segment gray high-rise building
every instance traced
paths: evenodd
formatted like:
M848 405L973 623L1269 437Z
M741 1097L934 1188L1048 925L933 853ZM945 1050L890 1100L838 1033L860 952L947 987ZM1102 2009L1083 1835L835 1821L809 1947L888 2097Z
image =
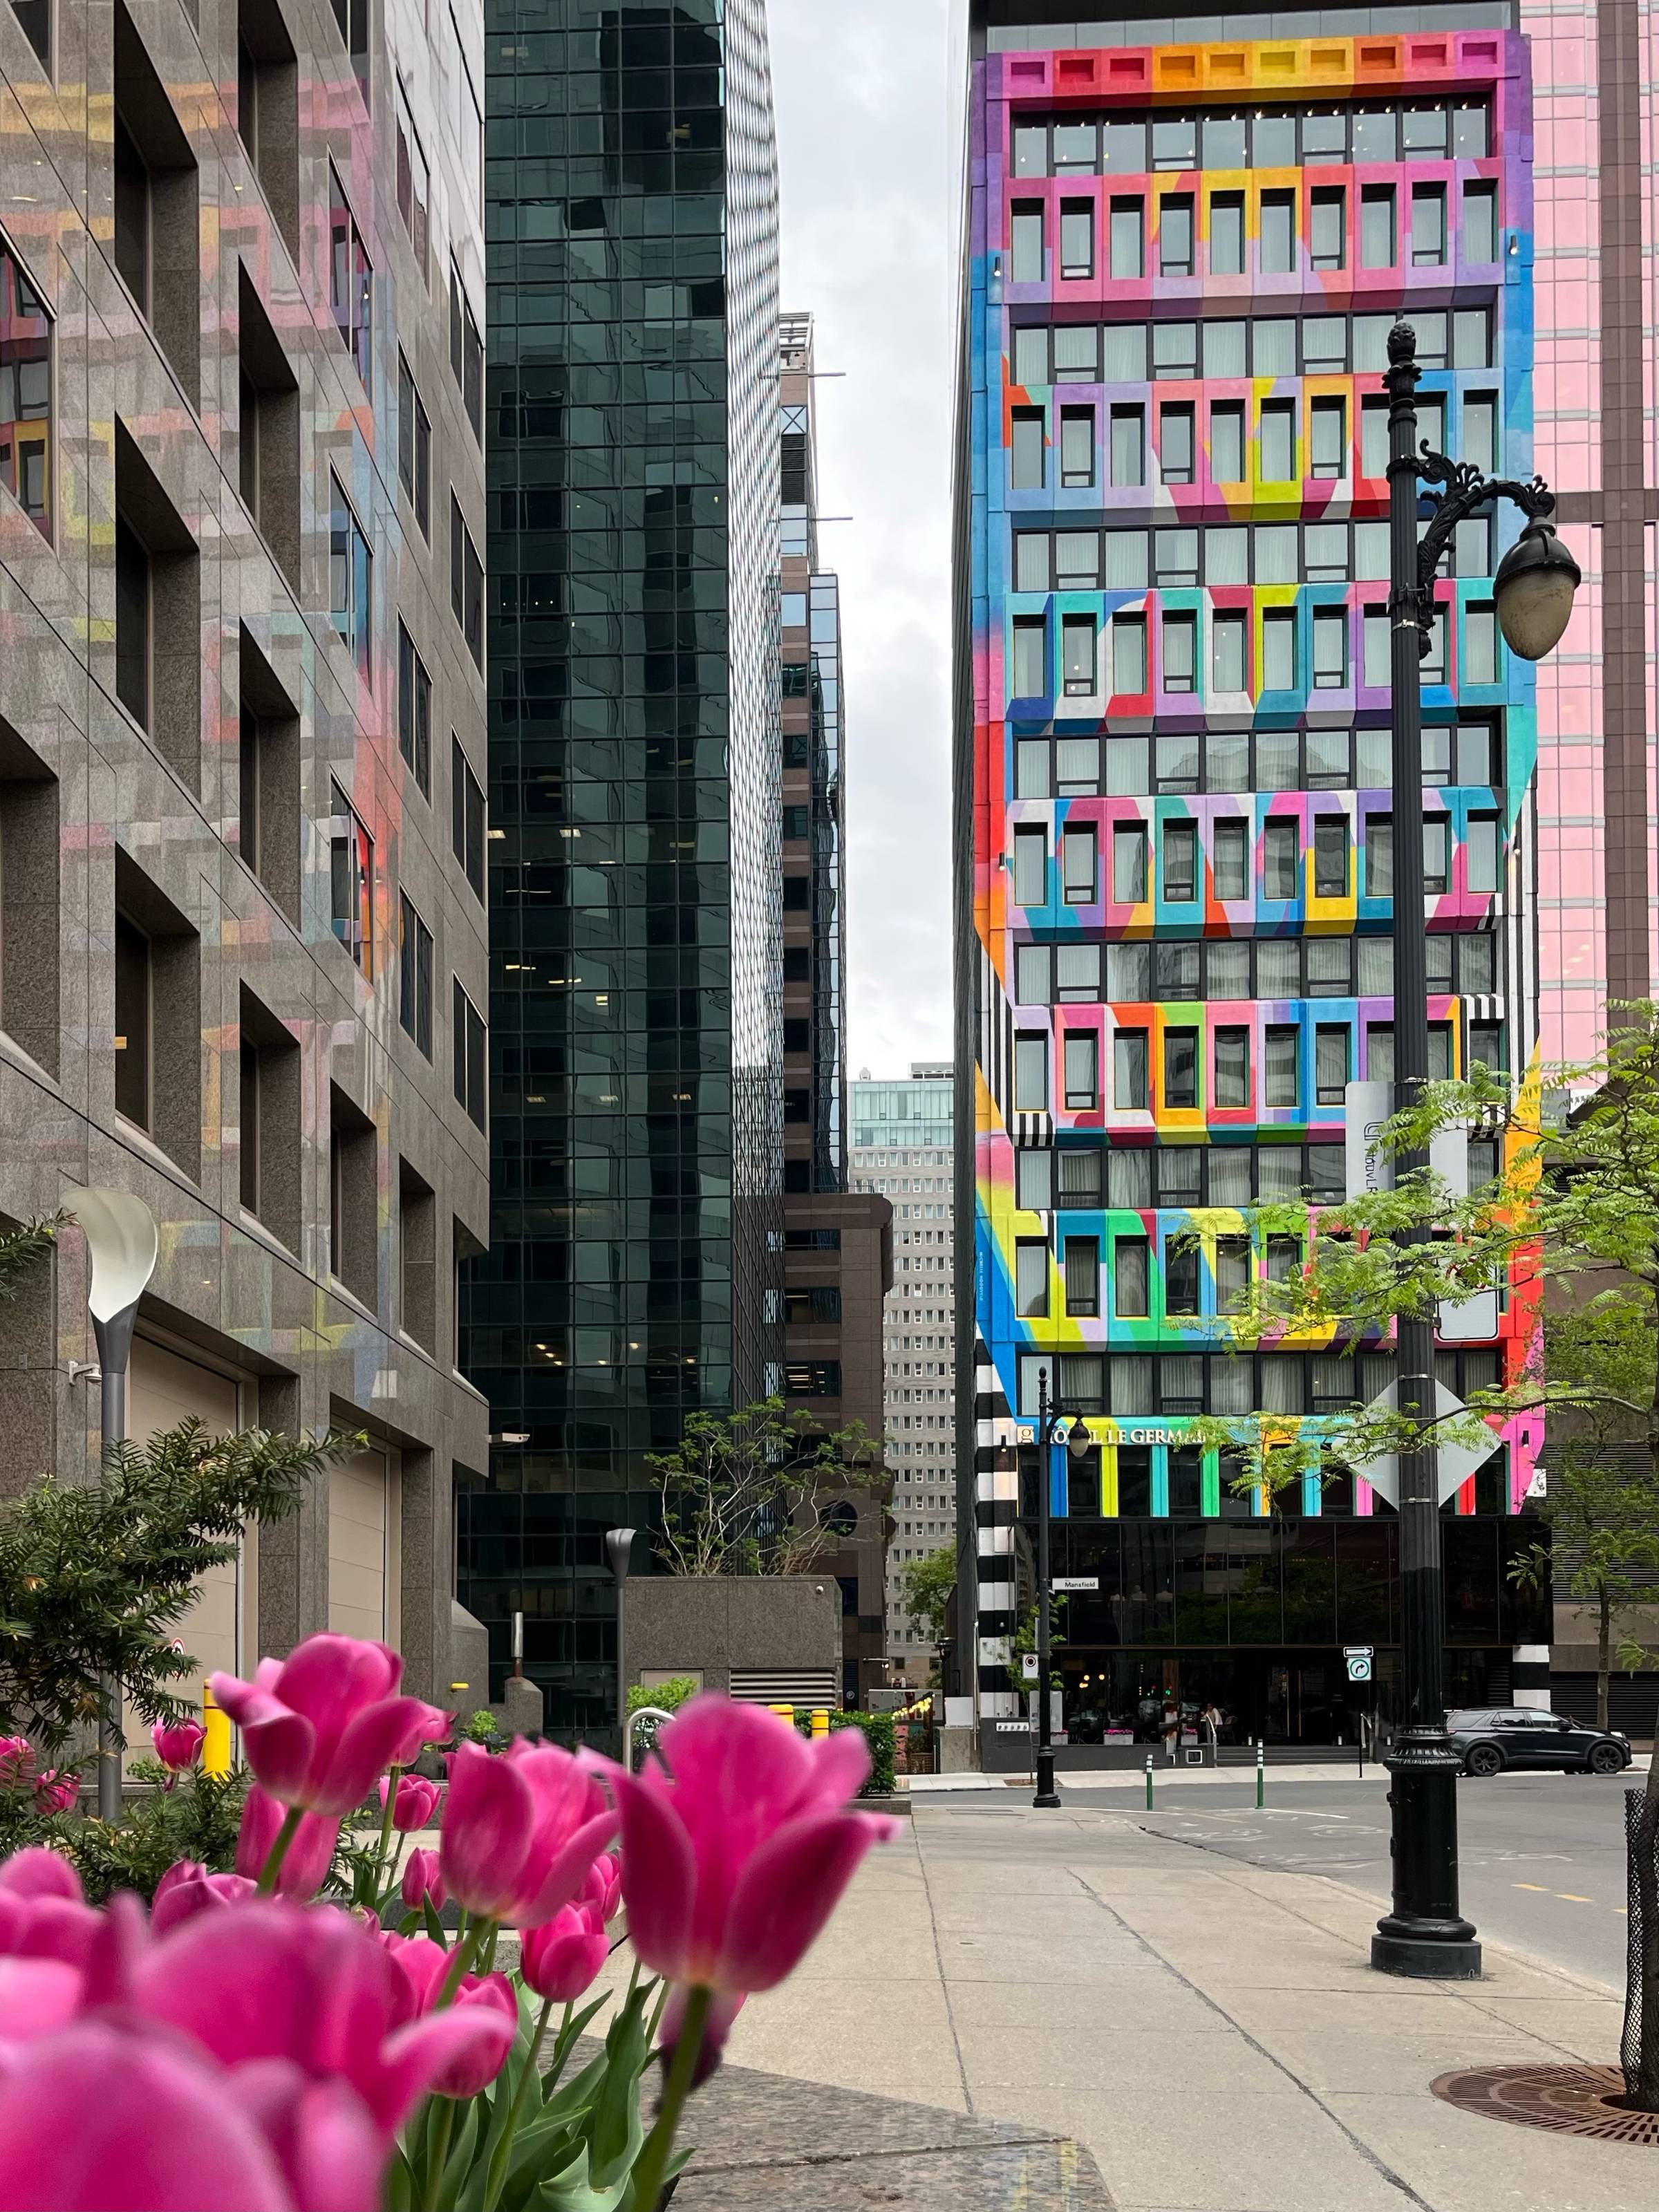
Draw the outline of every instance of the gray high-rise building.
M55 1212L67 1186L109 1185L142 1198L159 1224L160 1260L140 1309L129 1400L135 1438L197 1413L211 1427L361 1428L370 1442L278 1527L250 1532L238 1568L212 1577L184 1635L203 1666L239 1669L328 1626L401 1644L412 1690L449 1698L454 1470L485 1467L485 1407L456 1374L453 1258L486 1235L481 381L483 17L475 0L328 7L319 0L247 0L204 11L138 0L90 9L34 1L0 10L0 62L13 100L0 169L0 1212L13 1221ZM99 1424L82 1238L69 1229L6 1313L0 1382L8 1490L47 1474L84 1482Z
M601 1733L614 1711L614 1610L600 1538L611 1524L650 1525L649 1452L673 1446L690 1413L738 1406L783 1382L781 879L776 580L779 472L775 173L763 0L627 5L585 0L490 0L489 349L493 1106L492 1249L474 1273L463 1357L491 1407L491 1462L462 1500L460 1595L490 1626L494 1671L506 1668L511 1613L525 1613L526 1672L544 1688L553 1731Z

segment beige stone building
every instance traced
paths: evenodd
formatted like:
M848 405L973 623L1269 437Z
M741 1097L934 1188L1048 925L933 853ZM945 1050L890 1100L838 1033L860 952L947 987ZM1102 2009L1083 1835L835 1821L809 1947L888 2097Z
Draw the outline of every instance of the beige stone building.
M486 1465L486 1409L453 1368L456 1264L486 1235L482 143L479 0L29 0L0 10L0 1212L13 1221L53 1211L68 1185L112 1184L142 1196L160 1224L160 1261L141 1310L131 1383L135 1435L197 1411L211 1423L365 1429L371 1448L318 1489L298 1518L251 1539L234 1582L210 1595L191 1641L205 1664L242 1667L327 1625L399 1643L417 1692L449 1690L455 1470ZM86 1474L97 1449L98 1385L70 1376L92 1354L82 1239L73 1230L0 1327L4 1485Z

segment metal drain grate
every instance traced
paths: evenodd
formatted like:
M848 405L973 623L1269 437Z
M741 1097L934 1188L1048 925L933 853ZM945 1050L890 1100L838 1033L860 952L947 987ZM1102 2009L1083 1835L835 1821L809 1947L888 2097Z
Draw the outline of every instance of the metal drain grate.
M1623 2106L1626 2080L1619 2066L1533 2064L1465 2069L1443 2075L1431 2084L1434 2095L1458 2108L1525 2126L1659 2148L1659 2113L1629 2110Z

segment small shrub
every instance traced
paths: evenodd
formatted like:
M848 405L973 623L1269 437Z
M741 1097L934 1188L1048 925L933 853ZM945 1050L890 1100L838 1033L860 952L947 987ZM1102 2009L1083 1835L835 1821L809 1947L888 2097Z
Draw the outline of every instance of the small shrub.
M630 1686L627 1697L627 1709L629 1716L653 1707L672 1715L699 1691L699 1685L692 1677L678 1677L659 1684ZM661 1723L653 1717L629 1729L630 1757L636 1766L654 1747Z
M893 1719L889 1714L832 1711L830 1714L830 1730L855 1726L863 1731L871 1758L871 1771L860 1796L864 1798L890 1796L894 1790L896 1741ZM794 1723L799 1733L811 1735L811 1711L806 1708L795 1708Z

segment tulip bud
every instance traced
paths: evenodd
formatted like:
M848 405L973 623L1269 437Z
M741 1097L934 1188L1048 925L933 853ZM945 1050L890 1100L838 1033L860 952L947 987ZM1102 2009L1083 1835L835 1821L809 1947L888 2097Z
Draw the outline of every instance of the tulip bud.
M428 1899L435 1911L441 1911L448 1895L440 1868L438 1853L433 1850L416 1848L410 1850L404 1863L400 1887L404 1905L416 1911Z
M205 1738L205 1730L201 1723L191 1718L176 1723L157 1723L152 1728L152 1738L157 1758L173 1773L185 1771L195 1763Z
M0 1789L13 1789L27 1779L33 1758L33 1747L26 1735L14 1735L0 1739Z
M571 2003L590 1987L604 1966L609 1954L609 1942L594 1907L568 1905L542 1925L522 1931L520 1973L526 1986L544 1999L561 2003Z
M392 1798L392 1826L402 1833L414 1832L430 1826L442 1795L441 1785L418 1776L406 1774L397 1777L395 1795ZM386 1804L391 1778L383 1776L379 1785L379 1799L383 1810Z

